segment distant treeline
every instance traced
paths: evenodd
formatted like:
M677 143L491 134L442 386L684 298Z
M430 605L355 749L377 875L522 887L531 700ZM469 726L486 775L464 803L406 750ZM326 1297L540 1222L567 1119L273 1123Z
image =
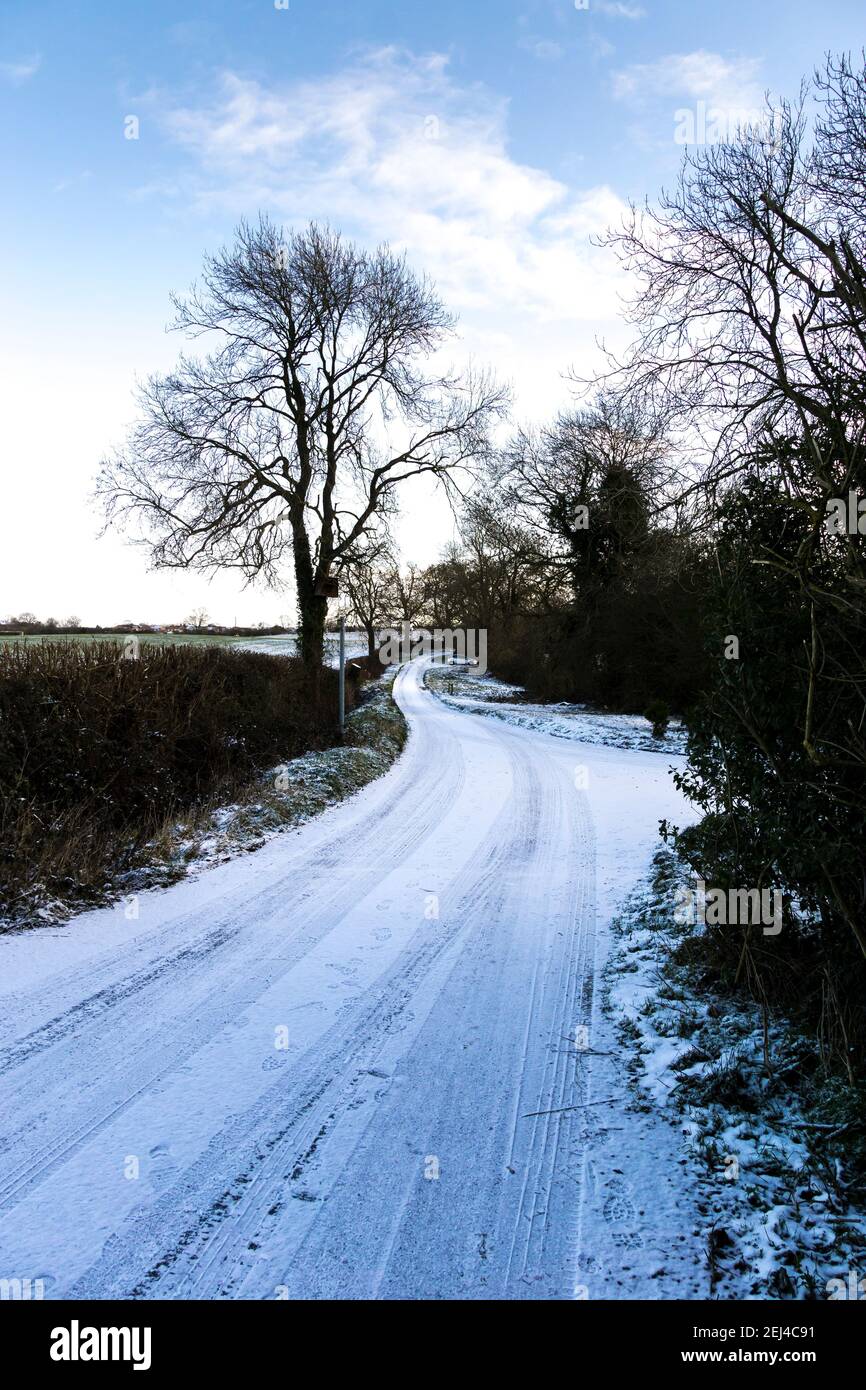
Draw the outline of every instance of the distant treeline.
M41 621L35 618L16 618L0 622L0 634L60 636L68 635L81 636L120 636L128 634L137 634L142 636L177 635L212 635L246 637L294 635L294 629L278 625L249 627L208 624L200 626L183 624L158 625L126 623L103 627L99 625L85 626L78 623L61 623L51 620Z

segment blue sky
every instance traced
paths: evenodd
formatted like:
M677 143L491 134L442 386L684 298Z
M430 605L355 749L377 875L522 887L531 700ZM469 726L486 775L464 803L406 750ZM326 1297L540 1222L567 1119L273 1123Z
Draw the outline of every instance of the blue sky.
M164 334L169 290L183 290L198 271L202 253L225 242L238 218L263 208L290 225L319 217L367 243L387 239L433 276L461 321L452 356L485 359L514 384L519 417L544 416L569 398L561 372L598 362L595 339L620 340L617 296L628 288L619 267L589 242L634 198L652 197L675 177L682 150L675 138L677 111L751 112L766 87L791 94L825 49L859 49L866 40L863 0L707 4L675 0L590 0L586 9L566 0L442 0L438 3L325 0L291 0L287 10L268 0L209 0L196 3L3 3L0 48L2 310L6 331L0 349L8 428L6 502L0 522L0 609L106 621L170 618L203 602L217 620L272 618L290 607L284 597L238 590L233 580L147 575L144 556L112 535L98 542L89 488L100 455L123 435L134 377L169 365L181 344ZM424 492L406 493L401 538L408 558L431 561L449 533L448 513Z

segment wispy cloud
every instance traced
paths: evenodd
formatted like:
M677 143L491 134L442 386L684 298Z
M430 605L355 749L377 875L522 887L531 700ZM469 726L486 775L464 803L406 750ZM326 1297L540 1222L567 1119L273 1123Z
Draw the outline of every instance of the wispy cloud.
M619 218L624 206L608 187L573 190L545 170L514 160L507 147L507 104L478 84L464 87L451 79L445 55L418 57L388 47L366 55L335 75L276 88L228 72L222 75L213 98L202 105L173 106L163 93L153 103L172 140L185 147L198 166L193 185L199 206L248 214L263 206L295 224L321 217L370 240L385 240L405 250L434 277L449 302L461 310L519 323L612 321L621 275L605 253L589 245L589 236Z
M531 53L537 58L544 61L557 60L563 56L564 50L562 45L555 40L527 38L520 39L519 46L523 49Z
M622 18L627 20L636 21L646 17L646 11L640 4L626 3L621 0L591 0L591 9L612 18Z
M53 187L53 193L62 193L81 184L89 181L93 176L92 170L86 169L79 173L59 180Z
M640 107L658 98L687 98L703 101L716 108L732 111L753 110L761 105L762 94L758 80L760 61L753 58L727 59L717 53L698 50L690 53L667 55L653 63L632 65L614 74L613 93L616 98Z
M41 66L41 55L36 54L27 59L16 61L0 60L0 79L12 86L19 86L34 76Z
M573 187L541 167L517 160L509 148L508 103L480 83L459 83L442 54L419 56L390 48L364 54L328 76L285 84L265 84L230 71L210 82L201 102L178 101L165 91L150 94L149 109L171 140L187 152L190 167L174 185L139 190L140 196L172 201L177 216L199 215L209 220L255 216L260 208L293 227L314 219L328 222L369 245L387 242L432 277L448 306L459 314L461 339L453 353L495 363L500 375L514 384L519 412L539 418L561 405L568 393L561 376L571 364L588 372L599 366L598 338L624 345L619 313L627 277L610 252L593 245L590 239L621 219L626 206L608 185Z

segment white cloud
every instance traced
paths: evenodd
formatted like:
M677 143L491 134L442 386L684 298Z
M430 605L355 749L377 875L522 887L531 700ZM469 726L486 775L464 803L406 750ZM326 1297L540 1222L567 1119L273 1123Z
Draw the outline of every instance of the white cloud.
M621 274L608 255L589 246L589 232L600 232L623 211L623 205L608 187L573 190L543 169L514 160L507 147L507 104L477 84L464 88L451 79L443 54L417 58L390 48L371 53L329 78L273 88L228 72L221 77L215 99L203 106L172 107L162 94L155 105L172 139L186 147L198 165L194 192L201 208L228 210L239 216L266 207L294 225L318 217L369 240L387 240L433 276L447 301L465 315L516 316L514 334L519 338L523 319L558 323L574 325L614 319Z
M41 64L41 56L37 54L25 60L16 62L8 61L0 61L0 79L14 86L21 85L35 75Z
M93 176L92 170L86 169L79 173L59 180L53 187L53 193L61 193L67 190L90 180Z
M708 106L727 111L755 111L762 106L762 93L758 78L761 63L755 58L726 59L718 53L698 50L690 53L667 55L653 63L632 65L614 74L613 91L615 97L639 106L660 98L687 98L704 101Z

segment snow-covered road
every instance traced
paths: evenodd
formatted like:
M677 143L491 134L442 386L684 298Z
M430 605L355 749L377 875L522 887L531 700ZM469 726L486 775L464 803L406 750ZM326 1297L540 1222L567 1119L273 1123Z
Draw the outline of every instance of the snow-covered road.
M660 818L688 816L661 754L572 743L449 708L424 688L422 662L414 662L398 675L394 692L412 730L405 753L387 775L309 824L194 879L47 929L0 938L0 1277L45 1279L45 1297L278 1298L570 1298L575 1295L683 1296L700 1292L669 1127L658 1118L627 1114L623 1069L595 988L613 909L646 868ZM574 1046L579 1027L586 1027L589 1048Z

